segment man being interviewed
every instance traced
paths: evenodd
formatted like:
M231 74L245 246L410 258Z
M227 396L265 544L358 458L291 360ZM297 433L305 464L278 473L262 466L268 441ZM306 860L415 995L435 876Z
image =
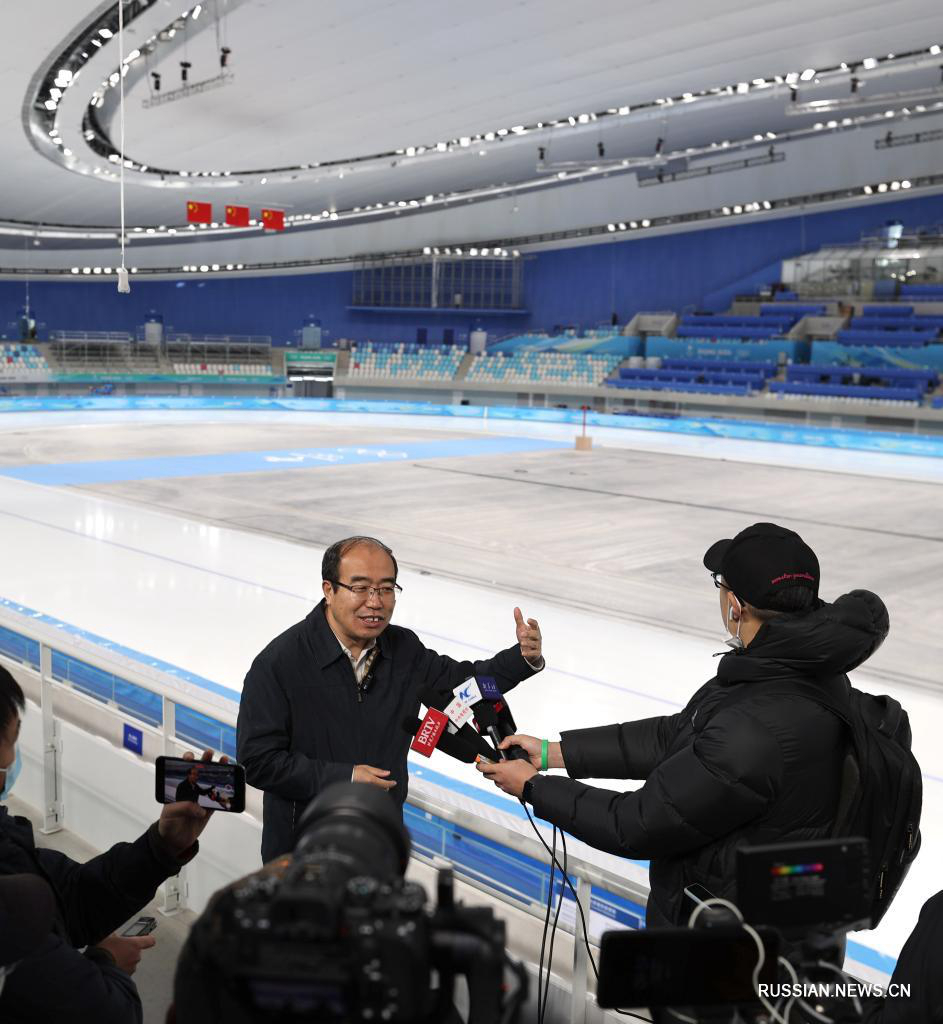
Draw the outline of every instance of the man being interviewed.
M513 609L518 643L487 660L460 662L427 649L412 630L390 624L398 591L398 567L391 550L375 538L355 536L329 546L322 560L323 600L301 621L273 640L255 659L245 679L237 725L237 759L245 765L247 782L264 791L262 857L266 862L293 849L296 824L308 803L325 787L337 781L355 781L386 788L400 805L405 801L408 782L406 760L411 737L401 726L404 718L415 718L420 706L419 693L428 686L446 693L475 674L497 677L504 691L544 668L538 622Z
M818 599L819 565L814 553L795 532L761 522L711 546L703 558L716 586L730 650L718 661L717 675L694 694L685 708L675 715L564 732L558 744L526 736L510 736L503 745L522 745L531 758L477 766L504 791L532 803L536 814L598 849L628 857L650 859L650 897L647 909L647 926L684 925L695 906L684 894L685 887L697 882L719 897L736 901L736 851L741 845L810 840L830 837L836 818L848 738L841 720L821 704L799 693L784 692L794 682L811 682L838 705L847 699L850 686L846 674L873 654L887 635L889 624L884 602L868 591L853 591L828 604ZM641 789L621 794L583 784L578 778L645 779ZM571 778L538 775L538 767L565 768Z

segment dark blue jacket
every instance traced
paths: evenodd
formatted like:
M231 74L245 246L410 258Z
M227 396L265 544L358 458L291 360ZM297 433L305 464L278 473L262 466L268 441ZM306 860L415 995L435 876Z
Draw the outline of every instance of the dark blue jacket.
M35 848L32 825L26 818L11 816L5 806L0 805L0 871L4 874L35 874L47 880L57 901L54 927L38 950L20 962L7 979L0 998L0 1020L5 1024L36 1024L47 1021L59 1024L141 1024L141 1003L132 978L116 966L109 952L93 946L107 937L153 899L157 887L196 853L196 844L181 860L172 856L159 837L156 823L133 843L119 843L83 865L54 850ZM89 946L83 955L78 949Z
M237 757L245 766L247 783L264 791L262 857L265 862L294 849L296 825L308 803L330 784L350 780L355 764L367 764L391 771L389 778L397 784L389 793L402 806L408 787L407 757L411 736L403 727L404 718L416 719L420 706L419 693L425 686L449 691L474 674L495 676L503 692L535 673L515 645L484 661L460 662L427 649L412 630L391 624L378 636L379 653L373 667L371 684L359 702L353 668L326 620L323 600L301 621L273 640L255 659L244 681L237 727Z

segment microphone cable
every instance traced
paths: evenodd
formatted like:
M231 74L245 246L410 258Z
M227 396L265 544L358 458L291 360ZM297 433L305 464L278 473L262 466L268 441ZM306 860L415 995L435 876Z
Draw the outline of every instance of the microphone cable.
M555 855L556 847L557 827L553 825L549 888L540 951L537 976L537 1024L542 1024L545 1012L543 975L544 969L544 960L553 895L553 887L556 859ZM549 989L549 977L550 965L547 969L547 989ZM561 879L561 893L563 884Z
M556 858L555 850L551 850L536 825L524 800L518 798L537 837L555 865L560 870L564 883L570 890L573 896L582 926L583 940L594 976L598 984L598 970L591 949L588 938L588 928L584 912L579 899L571 881L560 865ZM650 1019L625 1010L615 1009L618 1014L641 1021L645 1024L651 1024ZM561 828L560 833L565 858L566 850L565 833ZM577 939L575 925L574 927L574 941Z
M552 967L552 962L555 939L564 897L564 883L561 878L559 897L550 937L550 941L543 1003L545 1013L547 1007ZM562 874L565 879L567 875L567 858L565 841L562 828L560 832L563 845L563 859ZM552 883L548 899L548 909L552 898Z

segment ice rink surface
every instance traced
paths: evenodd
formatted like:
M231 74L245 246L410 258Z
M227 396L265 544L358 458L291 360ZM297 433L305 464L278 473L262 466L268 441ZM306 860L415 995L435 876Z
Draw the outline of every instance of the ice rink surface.
M574 453L572 426L336 413L124 413L9 414L0 420L0 511L4 552L1 596L238 690L253 655L320 600L320 560L324 545L351 533L377 534L395 549L404 589L393 621L412 627L431 648L461 657L483 657L514 642L513 606L541 621L548 669L516 690L512 705L521 730L551 737L568 728L674 713L714 670L713 654L724 649L716 595L700 559L707 545L756 521L771 520L798 530L820 555L826 600L855 587L875 590L889 606L893 630L883 648L852 679L862 689L896 696L910 713L915 751L924 773L923 850L890 913L877 931L856 936L867 947L896 958L924 900L941 888L937 867L943 860L943 774L939 580L943 577L943 460L622 430L594 430L595 451ZM433 768L475 786L485 786L477 773L437 755Z

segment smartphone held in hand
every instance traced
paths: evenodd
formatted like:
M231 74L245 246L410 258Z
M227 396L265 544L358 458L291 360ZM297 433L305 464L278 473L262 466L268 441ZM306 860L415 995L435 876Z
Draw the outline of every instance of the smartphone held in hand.
M240 813L245 810L245 772L243 766L234 762L225 763L161 756L156 759L156 800L161 803L171 803L181 801L193 802L206 809Z
M141 916L119 933L123 937L138 937L148 935L157 928L157 920L152 916Z

